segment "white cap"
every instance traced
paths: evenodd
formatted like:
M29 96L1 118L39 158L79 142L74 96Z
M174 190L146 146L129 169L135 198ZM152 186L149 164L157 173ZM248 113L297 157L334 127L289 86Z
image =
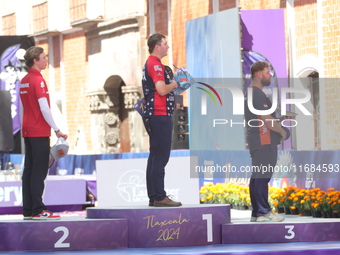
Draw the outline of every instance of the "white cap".
M68 142L61 137L59 137L56 144L50 149L51 154L56 161L66 156L68 152L69 148L69 146Z

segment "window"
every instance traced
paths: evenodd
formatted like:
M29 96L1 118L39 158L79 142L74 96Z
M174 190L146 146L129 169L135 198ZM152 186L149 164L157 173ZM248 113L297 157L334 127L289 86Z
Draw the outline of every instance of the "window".
M70 19L71 23L82 20L85 20L86 18L86 7L87 1L85 0L70 0Z
M15 13L14 13L2 17L2 23L3 31L3 35L16 35L16 18Z
M48 30L48 7L47 2L44 2L44 3L37 5L33 6L33 33L37 33L39 32Z

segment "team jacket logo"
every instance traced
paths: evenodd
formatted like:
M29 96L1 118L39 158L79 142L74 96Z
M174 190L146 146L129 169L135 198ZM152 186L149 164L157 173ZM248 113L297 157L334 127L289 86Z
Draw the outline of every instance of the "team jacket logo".
M162 71L162 67L159 65L155 65L154 68L155 71Z

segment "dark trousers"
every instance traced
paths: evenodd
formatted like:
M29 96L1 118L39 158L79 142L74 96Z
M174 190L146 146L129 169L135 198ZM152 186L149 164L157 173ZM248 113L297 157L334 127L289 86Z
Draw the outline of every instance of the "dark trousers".
M144 117L143 118L144 125L147 131L149 136L150 146L150 153L148 158L146 174L146 179L148 196L150 202L163 200L166 196L166 193L164 187L165 167L169 159L170 155L172 136L173 120L171 116L159 115L154 116Z
M250 151L252 159L253 172L250 181L249 187L252 206L253 209L252 214L253 217L258 217L266 214L272 210L268 202L268 184L272 176L273 172L272 170L275 166L277 161L277 145L264 145L260 147ZM254 171L256 168L260 172ZM272 169L268 169L271 165ZM267 169L263 168L264 165Z
M44 189L44 181L46 178L48 172L48 168L50 148L50 137L24 137L26 153L25 156L24 169L22 179L23 210L22 211L24 216L34 216L40 214L43 210L47 210L42 200L42 197Z

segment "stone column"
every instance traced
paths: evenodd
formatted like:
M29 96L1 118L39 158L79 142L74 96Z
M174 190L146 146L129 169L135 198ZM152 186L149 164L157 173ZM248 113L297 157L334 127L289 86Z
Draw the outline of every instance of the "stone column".
M119 153L119 119L118 115L119 107L119 94L117 89L117 93L108 93L103 90L96 91L87 93L89 101L89 109L91 112L91 138L93 143L94 153Z
M130 148L131 152L137 152L144 151L143 145L144 143L144 135L145 137L144 130L144 126L142 120L142 118L138 112L134 109L134 105L139 101L141 97L140 95L138 86L134 86L129 85L131 86L122 86L122 92L124 95L124 101L125 107L128 111L129 120L130 138Z

